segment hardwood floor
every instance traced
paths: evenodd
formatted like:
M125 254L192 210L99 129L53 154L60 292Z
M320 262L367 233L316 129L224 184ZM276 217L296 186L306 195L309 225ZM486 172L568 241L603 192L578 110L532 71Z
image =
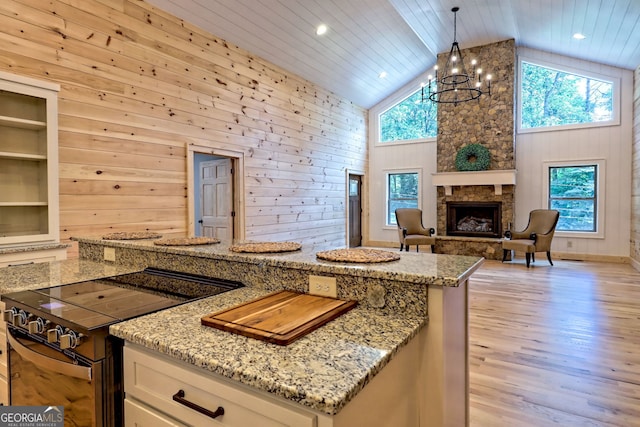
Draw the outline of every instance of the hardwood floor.
M629 265L557 260L552 267L543 259L537 260L531 269L527 269L522 258L510 263L486 261L470 281L470 410L472 427L579 426L640 426L640 273Z

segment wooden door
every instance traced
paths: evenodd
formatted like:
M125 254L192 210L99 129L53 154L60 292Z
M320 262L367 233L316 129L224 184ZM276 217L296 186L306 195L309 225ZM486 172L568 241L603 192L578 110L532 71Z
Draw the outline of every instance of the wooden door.
M361 217L362 213L361 190L362 184L360 175L349 175L349 247L356 247L361 246L362 240L362 236Z
M202 162L200 164L199 171L201 180L200 185L200 200L201 214L199 222L200 226L200 235L210 237L214 237L223 240L231 240L233 235L233 218L232 163L231 159L226 158Z

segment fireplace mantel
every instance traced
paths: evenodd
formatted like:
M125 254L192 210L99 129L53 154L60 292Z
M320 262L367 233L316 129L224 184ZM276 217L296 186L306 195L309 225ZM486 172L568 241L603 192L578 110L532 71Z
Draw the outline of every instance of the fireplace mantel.
M487 170L489 171L465 172L450 172L436 173L432 174L432 184L435 186L444 186L446 196L452 196L452 187L457 186L467 186L494 185L494 190L496 195L502 195L502 185L516 185L516 170Z

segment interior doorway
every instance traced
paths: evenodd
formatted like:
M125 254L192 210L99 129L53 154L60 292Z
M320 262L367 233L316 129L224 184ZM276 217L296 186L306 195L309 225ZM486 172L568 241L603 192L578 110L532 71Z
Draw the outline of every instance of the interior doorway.
M228 158L197 154L196 158L199 182L197 186L199 194L197 198L199 207L196 211L196 236L214 237L223 240L233 239L233 175L232 160Z
M349 173L348 178L348 241L349 247L357 247L362 245L362 176Z
M188 198L189 236L199 236L214 237L224 241L242 240L244 236L242 192L243 182L241 173L243 166L242 155L224 150L214 150L210 148L190 146L188 160Z

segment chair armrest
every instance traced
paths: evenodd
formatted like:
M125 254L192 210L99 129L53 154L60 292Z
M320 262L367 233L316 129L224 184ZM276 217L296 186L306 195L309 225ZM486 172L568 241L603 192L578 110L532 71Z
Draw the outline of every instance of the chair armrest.
M407 236L407 229L403 227L402 230L402 234L403 238Z
M535 243L537 239L537 233L531 233L529 237L531 241L532 239L534 242Z
M516 231L512 231L510 232L511 236L510 239L530 239L531 237L532 236L528 233L520 232ZM505 234L506 236L506 231Z

